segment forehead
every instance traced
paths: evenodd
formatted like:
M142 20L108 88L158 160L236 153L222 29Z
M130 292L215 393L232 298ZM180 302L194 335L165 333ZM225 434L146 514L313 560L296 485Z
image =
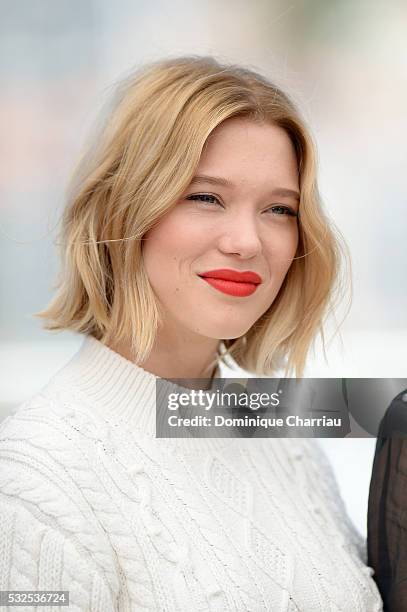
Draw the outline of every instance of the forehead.
M227 120L215 128L208 138L203 149L198 168L200 174L214 172L218 175L227 176L234 182L248 181L250 176L253 181L276 179L296 183L298 172L297 161L293 144L287 132L282 128L273 124L255 122L249 118L238 117Z

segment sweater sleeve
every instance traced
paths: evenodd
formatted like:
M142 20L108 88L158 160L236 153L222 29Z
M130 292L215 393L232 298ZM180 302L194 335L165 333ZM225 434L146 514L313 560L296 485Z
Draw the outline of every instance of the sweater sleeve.
M4 495L0 495L0 578L1 590L44 590L48 591L63 590L69 592L69 610L76 611L110 612L115 610L114 599L107 583L90 557L73 539L56 528L46 524L22 505L8 499ZM27 610L43 610L49 608L42 606L27 606Z
M43 408L41 402L31 402L16 414L5 419L0 425L0 590L69 590L69 610L107 612L115 611L120 585L117 565L110 541L84 493L92 494L92 499L98 500L99 490L96 476L86 463L86 459L74 443L68 429L60 419L55 419L47 405ZM43 611L45 606L32 606L27 609Z

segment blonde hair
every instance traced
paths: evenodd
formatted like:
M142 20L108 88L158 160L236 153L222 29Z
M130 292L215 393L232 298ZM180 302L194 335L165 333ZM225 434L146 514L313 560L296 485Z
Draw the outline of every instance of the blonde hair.
M324 342L322 323L339 285L341 245L322 209L317 187L315 146L302 118L286 94L260 74L241 66L221 64L212 57L186 56L149 63L119 85L117 100L94 150L82 162L79 181L64 212L61 234L63 266L56 297L46 309L36 315L47 320L46 330L67 329L91 335L106 344L123 340L131 342L135 362L142 364L152 349L161 319L156 300L143 265L142 242L144 234L160 220L187 188L197 168L205 142L214 129L228 118L240 116L282 127L292 139L298 161L300 190L299 242L296 256L274 302L242 338L222 340L223 348L217 352L221 361L229 354L241 368L259 375L271 375L285 363L286 374L302 375L307 352L319 331Z

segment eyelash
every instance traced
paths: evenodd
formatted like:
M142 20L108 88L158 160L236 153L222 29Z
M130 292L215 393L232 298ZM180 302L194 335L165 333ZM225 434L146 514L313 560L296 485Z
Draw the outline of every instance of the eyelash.
M275 205L266 210L271 210L275 208L284 210L284 213L279 213L279 214L297 217L298 213L291 208L283 205ZM203 197L213 198L215 200L220 204L220 203L217 197L210 194L195 194L187 197L186 200L194 200ZM215 202L208 202L208 200L198 200L207 203L212 204Z

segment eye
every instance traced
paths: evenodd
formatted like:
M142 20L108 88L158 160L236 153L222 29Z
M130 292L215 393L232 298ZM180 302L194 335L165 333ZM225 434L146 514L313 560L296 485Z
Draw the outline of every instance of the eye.
M223 207L218 198L210 194L194 194L185 198L188 200L199 201L205 204L216 204ZM266 210L265 212L271 211L273 214L284 216L284 215L296 217L299 215L295 210L290 207L282 205L274 205Z
M195 200L209 204L213 204L217 203L217 204L221 205L218 199L214 196L210 194L193 194L195 195L191 195L186 198L188 200Z
M282 205L277 205L273 206L266 210L272 211L274 214L281 215L286 215L296 217L298 216L298 214L295 210L290 207L289 207Z

